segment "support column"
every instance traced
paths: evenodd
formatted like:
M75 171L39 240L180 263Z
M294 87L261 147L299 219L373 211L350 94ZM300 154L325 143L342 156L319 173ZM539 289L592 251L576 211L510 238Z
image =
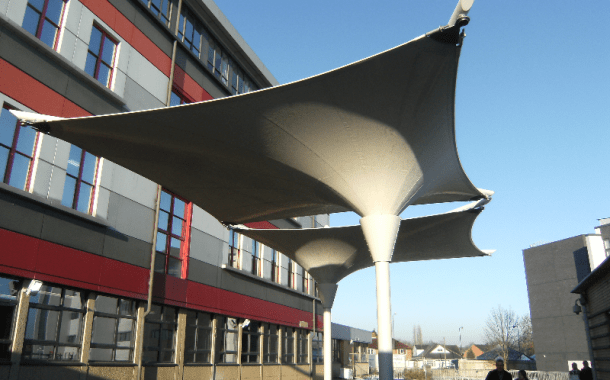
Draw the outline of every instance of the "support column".
M337 284L329 283L318 283L318 291L323 307L323 343L324 365L324 380L332 380L332 333L331 310L338 286Z
M378 337L378 346L379 380L393 380L393 356L391 312L390 272L389 268L401 219L395 215L374 215L365 217L360 220L361 226L375 265L376 273L377 303Z

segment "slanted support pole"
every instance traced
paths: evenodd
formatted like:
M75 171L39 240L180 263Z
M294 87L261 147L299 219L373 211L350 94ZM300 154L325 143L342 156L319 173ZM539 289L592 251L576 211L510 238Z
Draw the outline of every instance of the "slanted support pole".
M379 380L393 380L393 356L391 312L390 272L389 268L401 219L397 216L393 215L374 215L365 217L360 220L361 226L375 265L376 273L377 301L378 339Z
M331 283L318 283L318 292L323 308L323 346L324 368L324 380L332 380L332 333L331 310L338 286L337 284Z

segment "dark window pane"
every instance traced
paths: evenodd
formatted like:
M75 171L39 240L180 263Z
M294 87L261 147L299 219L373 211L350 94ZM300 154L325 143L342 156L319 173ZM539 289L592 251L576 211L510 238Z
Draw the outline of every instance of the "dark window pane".
M78 203L76 207L76 211L77 210L84 213L88 213L90 208L90 204L92 193L93 187L81 181L78 198Z
M57 328L60 317L60 312L58 311L30 308L28 312L28 317L26 326L25 339L42 340L56 340L57 336Z
M25 190L26 183L29 171L30 164L31 160L30 159L19 154L14 154L13 164L10 177L8 184L22 190Z
M81 326L82 318L80 318L81 314L77 313L78 314L77 318L73 319L69 318L69 312L63 311L62 316L59 334L59 343L80 343L80 335L82 330Z
M64 305L66 308L81 309L83 308L83 304L80 291L68 290L66 290L65 293L64 301Z
M79 348L73 347L58 347L56 352L55 355L56 360L67 361L78 361L79 359Z
M173 362L173 351L164 351L160 353L160 357L159 361L165 363L169 363Z
M107 38L104 38L103 50L101 55L102 61L106 63L107 65L112 66L113 62L114 55L115 49L115 43L111 40Z
M16 147L16 150L29 156L33 156L33 150L36 137L36 132L32 128L26 127L19 127L19 135Z
M114 314L117 312L117 305L118 299L113 297L109 297L101 295L97 295L95 305L95 310L101 312L105 313Z
M160 210L158 220L158 228L162 230L167 231L168 229L169 218L169 214L166 212L162 210Z
M151 312L147 315L146 319L148 320L155 321L161 321L162 315L162 307L158 305L153 304L151 307Z
M119 314L121 315L136 316L135 303L134 301L125 300L121 299L119 305Z
M0 339L10 340L11 338L15 306L13 305L0 305ZM0 351L0 357L2 357L2 353Z
M57 25L59 25L63 8L64 2L63 0L49 0L47 7L47 10L45 16L47 18Z
M188 350L192 350L196 349L195 343L196 339L196 330L197 330L195 326L187 326L186 328L185 343L185 349Z
M117 346L122 347L133 347L133 338L134 320L130 319L118 318L118 327Z
M57 29L53 24L46 20L43 22L43 26L42 31L40 36L40 40L45 43L45 44L51 48L54 48L56 35L57 33Z
M36 296L30 296L30 303L37 303L46 305L59 306L61 303L61 288L54 287L46 285L42 285L41 289Z
M94 180L97 161L97 157L87 152L85 152L85 156L84 161L82 175L81 179L89 184L93 184Z
M169 256L168 261L168 265L167 274L175 277L179 277L181 276L181 272L182 262Z
M90 355L89 360L94 361L112 361L112 349L108 348L91 348L90 351Z
M158 347L160 339L160 325L155 323L146 323L145 326L144 344L143 342L144 347Z
M6 169L8 162L9 149L0 146L0 182L3 182L6 171Z
M172 328L164 325L161 331L160 347L166 349L171 349L173 348L174 338L174 332Z
M171 212L171 195L163 191L161 193L160 208L168 212Z
M97 57L92 54L89 52L87 56L85 67L85 72L87 73L93 77L95 77L95 73L97 61Z
M97 56L99 56L101 40L102 40L102 32L98 29L95 27L93 27L92 30L89 45L89 50L95 54Z
M155 264L155 272L161 273L165 273L165 265L166 257L164 254L156 253Z
M68 163L67 168L67 173L74 177L78 177L79 175L80 162L81 162L82 149L76 146L72 145L70 151Z
M36 345L30 344L24 344L23 351L23 358L27 359L48 360L54 360L54 355L55 347L53 346Z
M116 324L117 320L113 318L109 318L97 316L94 316L93 327L91 343L108 344L114 344L115 333L116 329Z
M36 37L38 25L40 20L40 13L36 12L35 10L28 6L26 10L23 22L22 27Z
M61 204L67 207L71 208L73 207L74 195L75 193L76 179L72 177L68 176L66 176Z
M165 307L163 311L163 321L170 322L176 322L176 309L175 309L171 307Z

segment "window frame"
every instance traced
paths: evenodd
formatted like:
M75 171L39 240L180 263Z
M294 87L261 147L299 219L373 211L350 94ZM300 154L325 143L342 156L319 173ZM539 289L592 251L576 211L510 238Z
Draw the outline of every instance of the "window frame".
M295 334L296 328L284 326L282 330L282 364L295 364L295 349L294 345L295 341Z
M95 64L94 73L92 74L87 71L87 67L85 62L85 71L105 87L111 89L113 88L113 84L119 45L119 40L114 37L103 28L96 23L92 24L92 34L94 29L97 29L101 34L99 50L96 54L90 49L91 43L90 39L87 49L87 58L86 63L90 54L97 58L96 59ZM109 39L114 45L113 55L111 64L108 66L103 61L102 57L104 48L104 42ZM106 84L102 83L99 78L100 72L100 65L102 65L109 67L109 72Z
M0 293L0 308L12 309L12 315L10 324L4 324L5 331L0 331L6 334L4 338L0 333L0 348L2 348L0 352L0 363L10 362L11 358L11 350L15 328L18 302L18 296L21 289L21 281L10 277L5 277L3 273L0 277L0 282L6 280L6 284L8 289L8 293ZM4 346L8 349L6 352L2 350ZM7 357L2 358L3 353L7 355ZM4 315L8 317L8 312Z
M27 15L28 8L30 8L39 15L39 19L34 36L50 47L54 50L57 50L59 41L61 36L62 29L65 12L67 3L67 0L58 0L63 3L61 11L59 17L59 21L57 25L53 20L47 18L47 13L50 0L43 0L44 2L42 10L40 14L37 9L30 5L30 1L28 0L26 6L26 10L24 16L24 22ZM42 33L44 28L45 21L47 21L54 27L56 32L54 37L53 46L48 45L42 38ZM23 21L22 26L23 28Z
M232 228L229 228L229 239L228 243L229 245L228 262L229 266L237 269L241 269L241 249L240 249L242 241L242 235Z
M93 313L93 320L91 336L89 362L130 362L134 360L135 344L135 339L137 323L137 302L129 299L109 296L110 295L97 294L95 302L95 309ZM101 343L96 343L93 341L95 332L97 318L116 319L113 340L113 344ZM119 334L124 333L119 330L121 320L132 320L130 335L130 346L120 346L117 342L124 342L119 339ZM98 305L99 297L111 298L117 300L116 313L111 313L98 311ZM112 349L112 358L110 361L106 360L101 360L91 359L91 350L96 348L103 349ZM116 350L129 350L129 358L126 360L116 360ZM122 312L122 302L126 302L130 303L131 314Z
M252 239L252 253L251 251L252 259L252 266L251 273L256 276L262 277L261 268L261 266L260 245L256 240Z
M64 204L64 198L66 195L66 184L64 181L64 188L61 203L65 206L91 215L93 214L98 187L98 182L101 158L96 156L81 148L73 144L70 148L70 154L73 148L81 149L78 173L76 177L66 171L66 179L69 177L75 180L74 192L71 192L72 196L72 201L70 206ZM91 193L86 212L78 209L79 201L81 194L81 188L84 182L85 185L91 186ZM95 158L95 161L92 184L83 179L83 173L87 156L89 155Z
M241 364L261 364L260 342L262 334L261 331L261 325L259 322L251 321L249 325L245 327L242 327L241 344Z
M309 335L307 330L301 329L296 329L296 337L297 349L295 355L297 365L298 364L309 364L308 341L308 337Z
M12 115L9 117L14 117L16 121L13 134L13 139L10 146L8 146L0 142L0 148L4 148L8 150L7 162L4 171L4 176L0 180L4 183L27 192L29 192L32 184L32 178L35 166L37 153L40 139L40 132L34 131L35 135L32 150L31 157L22 152L17 150L20 135L22 131L22 128L29 128L22 124L20 120ZM15 154L24 157L29 160L28 169L25 180L24 187L20 188L10 183L11 176L13 172L15 161ZM5 111L10 113L10 110L19 110L6 103L4 103L0 109L0 114Z
M193 310L186 310L186 336L193 335L193 347L189 349L186 345L187 343L185 337L184 360L185 364L212 364L212 348L214 332L213 327L215 315L201 311ZM202 333L207 335L207 348L202 348L199 344L203 336ZM209 323L207 326L200 323L200 319L201 315L207 315ZM200 354L205 354L208 360L200 361L196 360ZM192 323L192 318L189 322L189 314L194 315L195 323Z
M324 356L323 347L324 343L323 336L323 331L318 331L313 333L312 340L312 364L320 364L324 363Z
M263 364L278 364L280 355L279 354L278 349L280 333L281 330L279 326L273 324L267 323L263 325L263 349L262 360Z
M153 308L158 308L160 319L152 319L153 312L147 315L144 321L144 339L142 342L142 362L147 364L160 363L176 363L178 320L179 309L175 307L165 305L153 304ZM159 331L158 346L146 346L146 335L153 331ZM172 331L172 348L162 348L162 338L165 331ZM146 361L145 352L156 352L156 360L152 361ZM175 319L172 321L166 319L166 313L167 309L173 309ZM171 353L171 359L168 360L163 357L163 353ZM147 329L147 326L152 326L153 324L159 327L153 330Z
M156 234L155 259L155 272L183 279L188 278L188 260L190 253L190 245L192 222L192 212L193 204L185 199L175 194L164 188L162 188L160 195L162 198L164 193L170 196L170 203L169 210L165 210L159 207L159 215L163 212L168 214L167 229L165 230L160 228L161 218L159 217L155 229ZM181 267L180 272L180 276L176 276L170 272L170 259L180 261ZM177 216L174 212L174 207L176 199L184 203L184 219ZM178 218L184 222L180 236L173 233L173 226L174 218ZM171 249L172 239L176 239L182 242L180 248L179 256L171 255ZM159 246L159 234L165 235L164 252L158 250ZM163 255L163 271L160 270L160 264L156 261Z
M29 308L26 323L26 330L23 345L22 361L67 362L80 362L85 321L85 316L87 311L85 291L68 288L46 284L42 288L53 288L61 290L60 297L60 306L52 305L36 302L31 297L29 301ZM57 320L55 328L55 339L27 339L28 326L31 326L29 319L33 310L41 310L59 312L59 317ZM71 320L79 319L78 336L79 340L74 342L61 342L61 330L67 314ZM41 358L28 357L27 350L27 346L53 346L52 353L53 357L45 359ZM69 291L76 293L80 299L81 307L80 309L65 306L66 294ZM57 358L59 347L71 347L75 348L77 353L73 359L64 360L63 358ZM36 297L43 297L44 292L41 288ZM47 292L45 294L57 294ZM77 318L73 318L76 313ZM29 355L34 355L32 351ZM77 317L80 313L80 318Z
M217 316L216 343L215 364L238 364L239 352L239 319L227 316ZM230 334L234 334L235 338L234 337L235 350L227 350L227 342L231 342L226 338ZM234 328L229 328L230 321L234 321L235 325ZM234 361L229 361L228 359L229 355L233 355Z

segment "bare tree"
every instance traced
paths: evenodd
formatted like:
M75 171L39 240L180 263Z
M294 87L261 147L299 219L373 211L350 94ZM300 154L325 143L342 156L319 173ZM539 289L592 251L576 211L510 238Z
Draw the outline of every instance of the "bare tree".
M422 327L418 324L419 325L414 325L413 330L413 344L416 345L423 345L423 338L421 328Z
M518 331L518 342L517 342L519 350L529 356L535 354L535 352L533 340L533 336L531 319L529 314L525 314L520 318L517 325Z
M498 305L498 307L492 309L488 317L484 331L487 340L487 344L498 346L502 353L504 360L508 361L509 348L515 348L517 345L517 338L518 334L517 330L519 319L512 309L505 309Z

